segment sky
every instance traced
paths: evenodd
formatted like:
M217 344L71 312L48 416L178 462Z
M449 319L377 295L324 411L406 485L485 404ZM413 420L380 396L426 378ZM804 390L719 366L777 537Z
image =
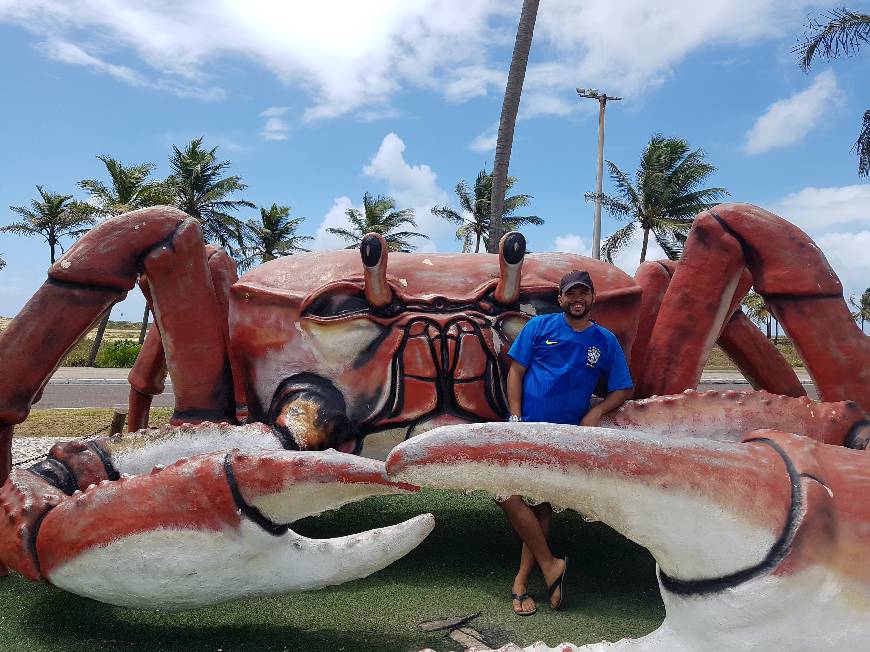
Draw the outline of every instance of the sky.
M96 156L106 154L127 164L154 163L156 178L167 176L170 150L201 136L249 187L240 195L260 206L288 205L317 250L343 247L325 228L345 225L347 208L361 205L364 192L393 196L400 208L414 207L420 231L432 237L420 251L461 251L453 225L431 215L432 205L458 206L453 188L462 179L471 184L482 167L489 171L521 0L321 0L317 2L234 0L0 0L0 130L4 154L0 159L0 226L19 219L8 206L28 206L38 185L87 200L77 181L108 176ZM510 174L519 179L511 191L534 196L526 213L541 216L546 224L524 230L531 251L591 252L593 206L582 199L595 185L598 103L578 98L575 87L590 87L625 99L607 104L605 157L632 175L652 134L683 138L717 167L707 185L726 187L733 201L753 203L793 221L816 240L850 296L870 287L870 180L859 178L853 146L869 101L870 50L860 56L816 63L806 75L793 52L809 20L843 3L794 0L619 0L542 0L539 11L510 162ZM44 241L0 233L0 253L8 265L0 273L0 316L14 316L45 279L50 253ZM140 320L145 302L137 290L113 310L113 319ZM639 261L639 239L616 259L631 274ZM604 214L602 232L605 237L624 223ZM857 2L848 8L870 14L870 2ZM238 217L253 219L259 212L244 208ZM649 258L665 257L653 246Z

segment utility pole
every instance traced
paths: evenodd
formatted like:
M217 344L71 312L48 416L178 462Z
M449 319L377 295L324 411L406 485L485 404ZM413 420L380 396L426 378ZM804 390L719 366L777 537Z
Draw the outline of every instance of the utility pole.
M599 93L597 89L576 88L578 95L583 98L596 99L599 103L598 146L598 156L597 165L595 210L594 215L592 255L594 259L600 259L601 223L601 203L603 176L604 117L607 100L616 101L624 99L620 97L609 96L605 93Z

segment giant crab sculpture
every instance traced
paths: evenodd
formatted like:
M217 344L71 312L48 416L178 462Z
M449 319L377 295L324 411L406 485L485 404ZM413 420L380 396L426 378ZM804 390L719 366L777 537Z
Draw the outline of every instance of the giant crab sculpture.
M406 553L432 529L426 516L348 541L313 544L287 529L292 520L369 494L411 490L410 484L387 478L381 465L347 453L382 459L403 439L403 456L438 439L413 437L440 426L463 430L469 423L499 420L505 411L503 383L508 345L531 314L556 310L557 280L571 268L586 267L597 285L596 319L616 333L630 361L638 399L616 414L609 425L629 429L616 439L603 429L587 433L594 444L630 467L658 445L676 450L670 461L703 449L711 467L721 457L721 480L741 481L747 465L730 463L734 442L711 443L706 438L736 439L759 427L786 429L815 439L838 479L820 482L829 489L838 483L866 482L867 472L843 446L866 448L870 432L864 412L870 409L870 345L851 319L838 280L814 243L793 224L748 205L723 205L696 218L681 263L644 263L633 279L608 264L567 254L526 254L521 234L505 235L497 257L462 254L389 254L382 236L367 235L358 254L348 251L293 256L265 264L237 280L233 264L221 251L203 245L198 223L171 208L145 209L106 221L83 238L49 270L49 278L0 338L6 373L0 381L0 474L9 472L12 426L24 420L58 362L81 334L139 281L157 317L131 375L130 429L145 429L152 395L161 392L168 368L177 401L171 427L54 447L47 460L27 470L14 470L0 493L0 560L29 577L46 579L76 592L120 605L180 608L236 597L320 586L367 574ZM811 402L791 368L738 308L750 285L762 294L807 364L823 403ZM774 394L678 394L697 385L707 355L717 340L756 387ZM563 446L536 453L538 427L524 426L502 442L562 471L579 461ZM604 515L629 510L616 499L558 499L574 482L563 478L532 494ZM485 446L486 453L453 456L440 467L477 460L482 464L534 466L520 455L510 463ZM729 510L749 509L752 523L775 531L783 522L775 507L752 508L728 502ZM655 444L635 430L701 438L689 444ZM252 566L251 578L227 593L222 573ZM746 476L752 491L769 489L777 480L755 481L772 469L768 459L761 473ZM148 559L165 558L168 549L179 551L180 561L155 572ZM651 470L642 481L668 485L682 473L678 464L660 481ZM665 576L684 579L675 555L662 564ZM264 554L274 533L291 539L278 553ZM418 477L395 459L389 468L400 477ZM420 474L420 483L445 484L440 474ZM174 506L162 507L151 496L172 493ZM183 553L190 546L205 546L211 555ZM478 450L475 438L449 448ZM326 553L314 563L304 553L315 548ZM350 547L360 552L349 565L343 554ZM476 426L488 437L503 426ZM869 516L858 509L850 517L865 524ZM694 487L690 474L673 486ZM133 565L116 563L122 558L146 560ZM689 558L699 544L679 548ZM218 581L202 581L210 566ZM331 447L341 452L310 452Z

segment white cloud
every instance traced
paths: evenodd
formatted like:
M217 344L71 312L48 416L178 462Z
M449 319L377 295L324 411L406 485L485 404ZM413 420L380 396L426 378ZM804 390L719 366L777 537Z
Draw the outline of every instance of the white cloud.
M772 211L809 232L816 232L829 229L832 225L840 225L855 222L862 222L866 225L870 223L870 184L830 187L825 188L807 187L786 196L774 205Z
M148 85L144 77L134 70L128 67L108 63L86 52L81 47L63 39L54 38L45 41L39 45L39 49L49 58L64 63L88 67L135 86L144 86Z
M587 244L585 240L580 236L575 234L564 234L556 237L554 241L554 251L559 252L572 253L587 256L591 256L591 245Z
M485 131L476 136L472 142L468 145L468 149L476 152L489 153L494 152L497 143L498 129L498 123L496 122Z
M313 251L318 251L340 249L344 248L349 244L337 236L328 232L327 228L337 228L346 227L348 223L346 211L354 206L352 201L348 196L343 196L335 199L332 206L325 215L315 234L315 238L310 244L309 248Z
M520 4L495 0L371 0L367 2L325 0L315 3L291 3L278 1L202 3L195 0L153 0L127 4L105 0L0 0L0 21L15 23L43 37L65 42L85 52L81 42L100 45L103 56L79 63L136 84L145 74L110 62L109 57L132 54L159 74L153 85L181 94L197 83L193 96L219 98L223 90L204 86L207 80L222 73L221 59L245 59L270 71L284 83L310 90L312 100L302 116L308 120L338 117L347 113L382 111L394 94L410 85L431 89L456 102L491 93L501 94ZM540 7L521 115L561 114L578 109L572 88L592 83L613 93L636 97L670 77L674 68L693 51L718 46L744 46L759 40L798 33L813 0L712 0L688 5L684 0L661 0L653 5L646 0L549 0Z
M268 141L286 141L289 137L289 126L287 122L283 117L290 107L270 107L261 112L260 116L266 118L265 123L261 132L261 137Z
M454 101L465 101L474 97L486 95L489 89L499 90L503 92L506 81L506 76L505 72L488 68L482 65L463 66L455 70L452 76L445 80L442 91L446 99Z
M858 296L870 286L870 230L865 230L855 233L826 233L814 238L844 286L844 294L847 299L851 296Z
M786 147L802 140L823 118L826 111L839 102L842 96L833 71L827 70L817 76L806 90L796 93L785 99L779 100L770 105L762 116L758 118L752 128L747 133L743 151L749 155L757 155L774 149Z
M447 222L430 213L433 206L446 203L448 196L438 185L436 173L427 164L411 165L406 161L404 156L406 145L396 134L391 132L383 140L378 150L367 165L362 169L365 175L385 183L387 187L387 194L396 200L398 208L414 208L417 227L416 231L427 234L433 239L445 232L449 226ZM426 243L419 241L419 250L424 251L434 251L434 245L432 240Z
M870 284L870 196L870 184L823 188L807 187L788 195L774 204L772 211L800 227L815 241L842 282L845 296L860 295Z

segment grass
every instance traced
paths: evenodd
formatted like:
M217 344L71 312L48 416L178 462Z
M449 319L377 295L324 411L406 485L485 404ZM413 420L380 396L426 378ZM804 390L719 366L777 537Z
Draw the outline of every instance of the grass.
M784 337L780 337L774 344L792 367L803 368L805 364L798 355L792 342ZM737 369L736 365L731 360L719 346L714 347L705 365L705 369Z
M429 538L407 557L368 578L321 591L230 603L181 613L141 611L109 606L12 576L0 581L0 640L9 652L54 652L88 649L113 650L149 650L173 652L256 650L261 651L325 650L409 652L428 647L442 651L462 649L442 633L423 633L418 626L422 622L482 612L470 625L496 647L514 641L526 645L541 639L553 646L565 640L581 643L640 636L656 628L665 615L655 580L653 560L646 551L601 524L589 524L572 512L555 515L551 536L555 553L572 558L564 611L552 612L542 603L536 616L522 618L511 614L509 590L519 552L519 541L511 532L501 511L485 496L425 490L415 495L372 499L296 524L295 531L317 538L337 536L398 522L425 511L434 512L438 526ZM533 594L543 603L543 581L532 585Z
M51 409L36 409L32 410L26 421L15 426L14 437L61 437L78 438L87 437L102 429L110 424L115 410L111 408L102 409L90 408L65 410ZM152 408L150 415L151 426L166 423L172 414L172 408Z

